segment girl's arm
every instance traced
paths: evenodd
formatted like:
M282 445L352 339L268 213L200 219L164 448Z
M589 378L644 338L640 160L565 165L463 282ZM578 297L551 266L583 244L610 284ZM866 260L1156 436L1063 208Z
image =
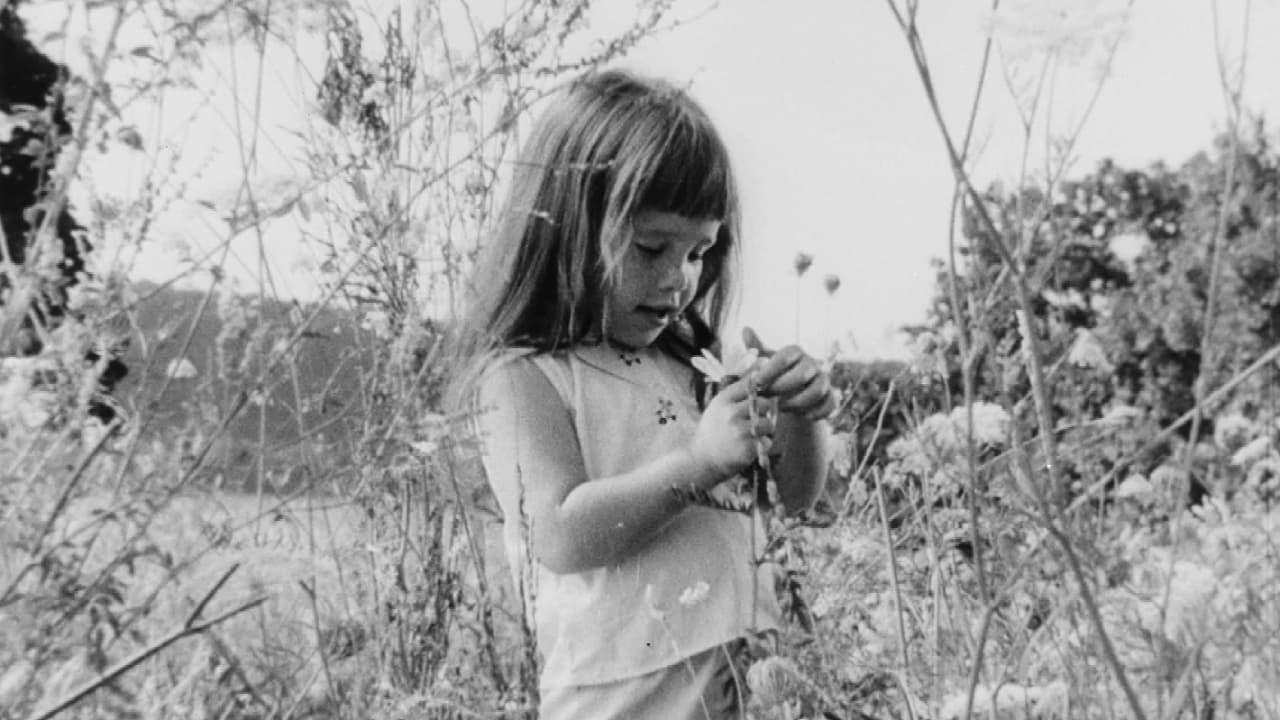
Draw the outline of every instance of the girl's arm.
M829 377L818 362L797 346L788 346L776 352L768 351L752 329L745 327L743 337L745 345L756 349L766 358L755 379L762 395L778 399L778 413L774 450L781 452L777 467L779 477L778 490L785 508L793 513L809 510L821 495L825 487L831 455L829 439L830 431L826 418L834 412L836 404Z
M776 468L777 475L782 481L777 485L782 502L788 513L796 513L811 509L825 489L830 459L830 424L824 420L810 420L803 416L784 411L779 413L775 438L776 448L781 451Z
M479 417L486 471L505 514L520 514L532 544L532 554L554 573L570 573L613 564L635 553L685 508L672 487L709 489L746 466L754 456L745 382L728 387L706 411L691 446L675 450L633 471L607 478L588 478L568 409L545 375L528 360L516 360L492 372L481 386Z

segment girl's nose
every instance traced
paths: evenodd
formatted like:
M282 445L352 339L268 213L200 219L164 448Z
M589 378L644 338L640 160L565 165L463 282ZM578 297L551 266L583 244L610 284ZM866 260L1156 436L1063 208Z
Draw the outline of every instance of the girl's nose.
M660 289L664 291L673 292L682 292L686 290L690 282L688 269L686 265L683 261L675 261L664 265L660 282Z

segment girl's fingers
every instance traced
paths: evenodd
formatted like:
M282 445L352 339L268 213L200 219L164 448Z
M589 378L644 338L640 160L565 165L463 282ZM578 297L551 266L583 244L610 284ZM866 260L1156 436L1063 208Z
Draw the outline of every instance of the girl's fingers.
M756 383L761 392L772 394L778 393L775 383L798 364L808 357L798 346L788 346L768 357L756 375Z
M737 404L733 417L739 420L749 420L752 416L759 417L771 416L776 414L776 402L768 398L756 396L754 400L747 399ZM754 401L754 408L752 404Z
M784 398L792 396L816 381L823 372L813 363L799 363L771 383L768 388L768 395Z
M829 383L824 376L820 375L805 387L786 399L780 401L778 406L782 409L807 416L830 405L830 410L834 410L834 394Z
M824 398L816 407L805 414L806 418L811 421L817 421L824 420L831 416L837 408L839 400L833 391L829 391Z
M741 402L750 397L751 393L750 383L754 381L749 373L747 376L739 379L720 389L717 395L717 399L722 397L727 401L735 403Z
M757 417L754 428L754 435L758 437L765 436L772 436L775 430L775 422L773 418L762 415Z
M760 416L771 414L775 411L775 402L771 399L757 396L755 400L755 413Z
M757 350L758 356L765 358L772 356L775 352L767 348L754 330L754 329L748 326L743 328L743 333L742 335L744 346L749 349L753 349Z

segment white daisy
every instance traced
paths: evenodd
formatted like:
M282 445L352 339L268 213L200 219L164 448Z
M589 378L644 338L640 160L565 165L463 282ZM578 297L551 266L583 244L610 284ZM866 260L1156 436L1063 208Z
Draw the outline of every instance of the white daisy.
M704 349L701 355L691 358L691 365L710 380L717 383L723 383L728 379L744 376L754 365L758 358L758 351L754 348L745 348L735 345L729 345L726 350L723 362L714 355L710 350Z

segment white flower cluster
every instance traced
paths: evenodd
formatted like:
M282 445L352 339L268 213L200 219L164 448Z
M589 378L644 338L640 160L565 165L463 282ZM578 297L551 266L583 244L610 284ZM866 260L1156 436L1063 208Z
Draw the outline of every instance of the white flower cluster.
M969 431L969 410L961 405L947 414L940 413L929 416L910 434L895 441L888 448L889 458L898 470L917 474L930 473L954 464L962 459L966 450ZM974 443L979 447L1007 447L1010 417L1001 406L992 403L978 402L972 405Z
M762 659L751 665L746 674L746 683L753 696L753 700L767 707L773 707L787 702L795 698L804 686L803 678L794 662L788 658L779 656L771 656Z
M1067 353L1067 361L1073 365L1091 369L1104 374L1111 374L1114 370L1114 366L1108 357L1104 346L1094 333L1087 329L1081 328L1077 330L1076 335Z
M1228 715L1247 707L1260 711L1255 717L1273 717L1280 712L1280 698L1273 689L1280 683L1280 669L1272 660L1280 655L1280 565L1275 562L1274 538L1280 529L1280 510L1243 506L1234 508L1220 498L1212 498L1184 515L1174 539L1163 532L1137 527L1125 530L1115 544L1127 569L1123 579L1097 596L1105 628L1140 695L1144 695L1182 671L1184 659L1195 656L1198 681L1226 691ZM1080 622L1079 611L1064 607L1055 612L1056 622L1070 652L1091 653L1096 646L1094 631ZM1045 657L1059 658L1064 646L1056 642Z
M1014 683L1006 683L995 686L979 685L974 689L973 718L992 718L1012 720L1060 718L1065 719L1068 705L1068 686L1064 681L1058 680L1042 686L1025 686ZM968 693L966 689L949 695L942 705L940 716L945 720L959 720L965 717L968 703Z
M962 406L954 409L948 414L940 413L929 416L907 435L891 443L888 449L889 462L884 475L889 486L898 486L910 478L927 480L934 497L953 495L962 487L966 475L967 439L969 434L968 409ZM1007 447L1010 417L1002 407L993 403L980 402L972 404L973 426L973 441L977 449Z
M53 360L42 357L0 357L0 427L11 426L33 429L40 427L52 417L58 402L57 394L51 390L39 386L38 378L43 373L56 373L56 364Z
M1214 420L1214 428L1213 437L1214 443L1219 449L1230 452L1239 449L1258 433L1252 422L1239 413L1220 414Z

